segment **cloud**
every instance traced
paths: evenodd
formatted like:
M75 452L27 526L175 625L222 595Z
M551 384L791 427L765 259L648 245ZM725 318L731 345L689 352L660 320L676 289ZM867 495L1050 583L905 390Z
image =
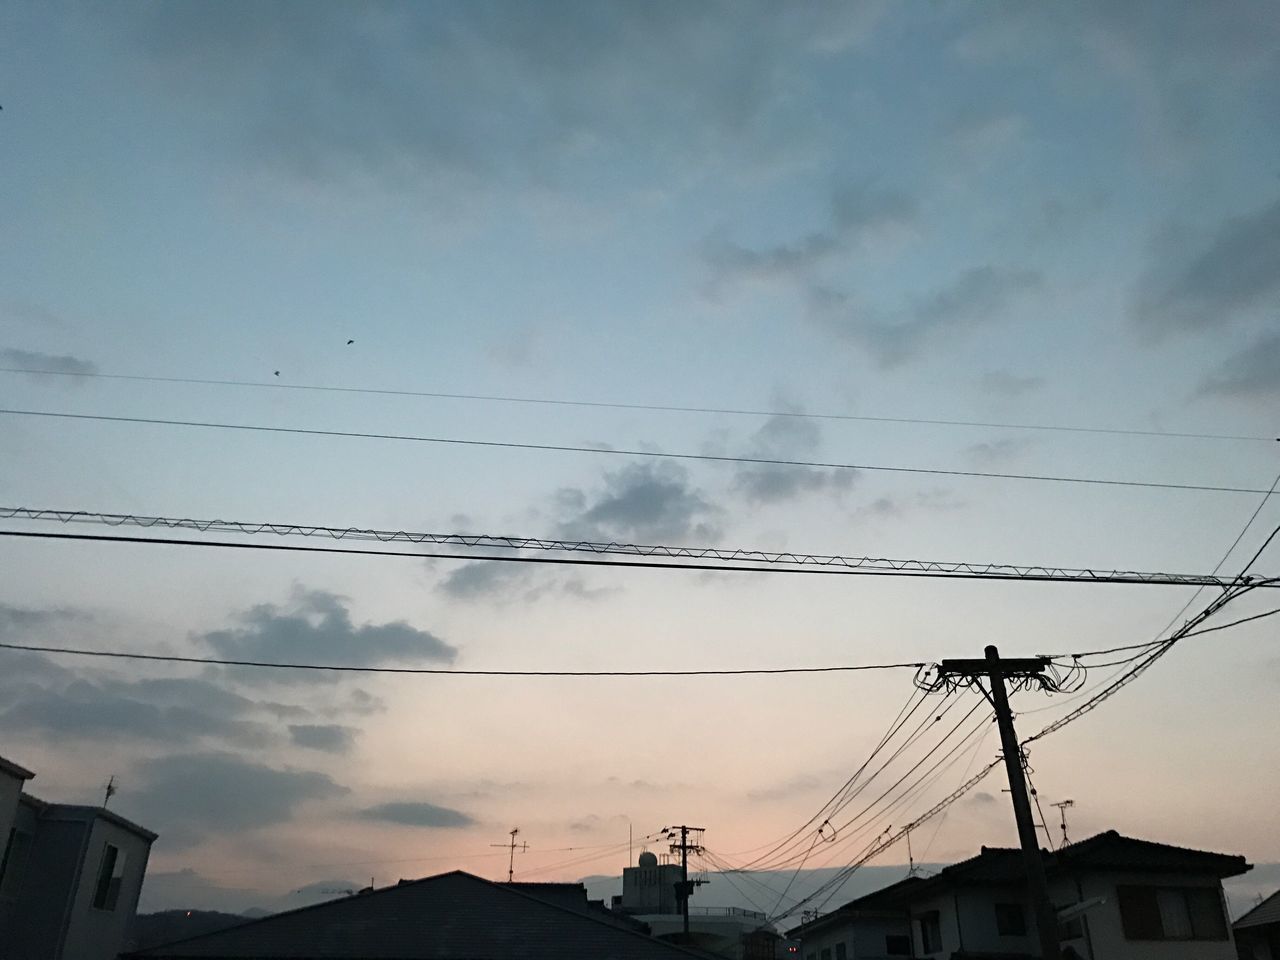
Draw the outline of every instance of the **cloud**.
M1002 438L997 440L978 443L969 446L965 449L965 453L968 458L984 465L1005 463L1018 457L1032 445L1032 441L1025 438Z
M997 802L997 798L991 793L984 791L976 791L970 799L971 803L977 805L990 805Z
M0 637L17 635L32 629L61 621L72 620L90 620L89 614L70 608L46 608L38 609L18 607L0 602Z
M1227 359L1219 368L1217 372L1205 378L1199 388L1198 394L1208 396L1221 396L1237 399L1280 399L1280 334L1273 333L1264 335L1242 350Z
M121 811L157 831L167 846L189 845L207 837L289 822L301 804L338 797L349 791L322 772L272 767L223 752L175 754L146 760L138 765L136 785L121 793Z
M558 502L572 511L559 525L559 535L568 538L602 541L614 540L641 543L695 540L708 543L719 538L721 510L690 484L687 471L672 461L662 460L630 465L604 474L603 489L590 492L568 487L557 495Z
M830 56L863 39L874 25L881 3L821 4L786 10L769 3L637 4L611 0L588 4L516 5L381 5L341 11L322 4L262 4L244 0L217 6L141 6L111 18L106 27L123 34L138 60L148 65L162 88L215 120L251 161L305 181L370 181L407 188L429 177L460 182L506 180L553 183L584 163L606 163L661 179L666 173L748 156L759 162L803 139L807 114L796 110L793 91Z
M358 815L363 819L386 822L407 826L437 828L459 828L472 825L476 822L471 816L453 809L425 802L389 802L360 810Z
M735 471L733 486L753 504L772 504L792 500L802 495L826 491L842 492L851 488L856 472L852 470L801 467L778 464L754 464L741 466ZM754 458L777 460L802 460L814 457L821 447L821 430L815 421L792 415L775 414L769 417L755 433L749 446L747 455ZM797 407L790 413L801 413Z
M258 604L240 615L241 627L198 634L194 639L211 647L226 658L278 662L312 662L359 666L377 665L392 662L453 662L458 650L428 631L418 629L403 621L354 626L342 597L323 591L299 591L290 610L283 610L272 604ZM305 678L292 674L287 678L272 676L277 679L333 680L333 676L320 671L309 671Z
M793 799L798 795L806 794L818 789L824 785L823 781L813 774L799 774L784 782L750 791L746 795L747 799L754 802L770 802Z
M213 739L244 746L261 746L270 741L270 728L246 717L254 711L254 702L201 679L151 679L123 681L110 678L78 679L60 668L18 672L9 663L9 679L4 685L8 705L0 714L0 728L12 731L38 732L66 738L115 743L123 740L178 745Z
M794 242L755 249L734 243L720 234L713 235L706 244L703 257L712 274L711 288L713 292L727 281L749 279L759 280L778 279L804 282L816 268L834 257L847 253L860 242L892 229L905 229L914 224L917 214L915 201L899 192L874 190L867 185L838 191L832 198L830 223L825 229L810 232Z
M293 744L303 748L332 753L347 753L354 747L355 735L359 732L357 728L334 724L322 725L306 724L304 725L290 725L288 728Z
M1273 312L1280 304L1280 199L1252 214L1229 219L1218 228L1211 239L1171 272L1157 270L1144 281L1135 309L1136 321L1153 334L1207 330L1228 326L1253 309Z
M581 577L560 575L550 572L544 565L497 561L475 561L462 564L449 572L436 588L456 599L467 601L514 601L533 602L551 594L557 594L581 600L594 600L614 592L612 588L591 588Z
M56 355L14 348L0 349L0 366L21 368L38 377L42 373L86 375L97 373L98 368L96 364L70 355Z
M985 374L981 380L981 386L988 393L1010 398L1018 398L1043 388L1045 382L1042 377L1030 376L1021 376L1005 371L992 371Z
M810 291L810 311L818 321L838 335L860 344L874 357L882 368L895 367L915 358L928 343L945 335L974 328L998 319L1020 296L1041 288L1043 276L1035 270L984 265L966 270L953 280L907 308L897 320L883 320L857 309L847 294L819 286Z

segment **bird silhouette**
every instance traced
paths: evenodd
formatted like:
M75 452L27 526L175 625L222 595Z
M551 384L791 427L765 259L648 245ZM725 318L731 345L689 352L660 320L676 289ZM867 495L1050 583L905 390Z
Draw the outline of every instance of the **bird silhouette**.
M280 376L280 372L279 370L275 370L274 372L274 376L278 377Z
M348 344L346 345L351 345L355 343L354 339L348 339L346 343Z

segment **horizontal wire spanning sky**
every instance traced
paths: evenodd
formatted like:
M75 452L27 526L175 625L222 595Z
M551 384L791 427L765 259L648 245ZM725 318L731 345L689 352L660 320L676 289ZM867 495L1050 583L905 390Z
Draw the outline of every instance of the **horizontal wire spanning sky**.
M1210 571L1263 497L1184 488L1268 489L1280 468L1280 144L1272 92L1280 86L1280 24L1269 2L1004 3L663 3L7 4L0 13L0 407L116 420L0 416L0 503L147 516L279 518L375 530L517 531L532 537L886 557L943 557L1116 570ZM459 867L500 877L512 827L531 845L517 863L529 880L615 873L662 825L700 823L719 863L796 830L866 757L912 690L909 673L564 679L293 675L218 664L113 662L0 649L0 742L45 799L94 802L114 774L113 808L159 831L143 908L293 904L296 894ZM1149 642L1195 589L743 575L196 549L2 538L0 643L216 659L476 670L730 670L977 656L989 642L1009 651L1101 649ZM1189 639L1101 708L1033 748L1036 787L1046 804L1070 798L1073 837L1108 829L1280 863L1273 714L1280 683L1274 617ZM942 862L1015 837L1003 796L991 780L949 809L916 851ZM996 745L975 735L950 768L891 814L909 821L991 760ZM1280 520L1270 498L1221 571L1232 576ZM1072 708L1063 698L1018 694L1029 733ZM371 441L354 433L449 438L556 450ZM1134 478L1163 488L1025 482L1021 476ZM256 424L311 434L164 427L136 420ZM1258 590L1221 616L1234 621L1268 609ZM910 465L965 474L886 473L857 466ZM697 894L748 907L726 883ZM1280 572L1274 547L1256 572Z

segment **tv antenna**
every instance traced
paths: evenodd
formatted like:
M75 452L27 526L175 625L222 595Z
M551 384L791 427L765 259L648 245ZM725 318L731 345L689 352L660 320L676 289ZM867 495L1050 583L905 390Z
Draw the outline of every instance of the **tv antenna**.
M522 842L517 844L516 838L519 832L519 828L513 828L509 833L510 839L508 843L496 844L490 844L491 847L502 848L509 848L510 853L509 858L508 883L513 882L514 872L514 855L518 848L521 853L527 852L528 847L527 842Z
M1062 845L1065 846L1069 843L1066 816L1066 810L1075 806L1075 802L1071 798L1066 800L1056 803L1050 805L1060 810L1062 837Z
M105 810L112 796L117 792L117 788L114 775L111 775L104 787L104 797L102 806Z

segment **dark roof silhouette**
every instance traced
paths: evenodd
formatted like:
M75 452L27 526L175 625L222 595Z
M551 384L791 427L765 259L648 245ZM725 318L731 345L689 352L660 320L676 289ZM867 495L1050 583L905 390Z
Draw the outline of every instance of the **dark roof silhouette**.
M1196 850L1128 837L1111 830L1060 848L1055 852L1041 851L1049 876L1061 870L1091 870L1120 872L1205 874L1222 878L1243 874L1252 868L1242 856ZM899 911L912 899L955 886L997 886L1026 883L1021 849L983 846L979 855L947 867L930 878L912 877L847 903L827 915L791 931L811 930L862 914Z
M567 886L583 891L580 885L552 884L546 899L529 891L544 885L494 883L458 870L251 921L239 926L141 950L127 956L134 958L224 958L339 960L574 960L683 960L706 955L658 940L618 923L587 905L582 891L580 905L569 907Z
M1239 929L1274 924L1280 924L1280 889L1269 897L1243 915L1232 924L1233 928Z

